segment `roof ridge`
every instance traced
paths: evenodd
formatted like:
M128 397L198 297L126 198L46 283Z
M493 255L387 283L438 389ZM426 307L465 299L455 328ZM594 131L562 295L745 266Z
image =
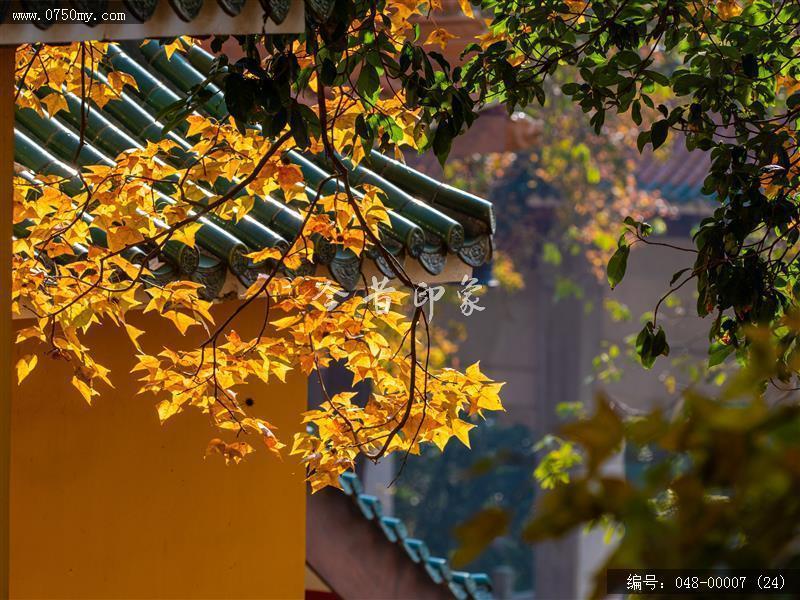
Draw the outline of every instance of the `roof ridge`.
M363 486L356 473L347 471L340 476L341 491L351 498L365 518L380 527L389 542L400 546L413 562L420 564L425 570L428 576L435 584L445 586L459 600L492 600L492 584L488 574L452 570L447 559L442 557L431 556L430 551L424 540L410 537L402 520L397 517L384 516L380 499L364 492Z

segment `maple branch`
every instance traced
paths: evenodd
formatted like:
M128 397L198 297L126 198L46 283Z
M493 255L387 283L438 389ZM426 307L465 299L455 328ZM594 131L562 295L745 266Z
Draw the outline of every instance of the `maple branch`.
M325 91L325 87L320 78L317 85L317 95L322 141L327 155L341 179L349 204L366 235L375 246L403 283L415 291L418 287L408 275L399 262L385 247L368 225L356 202L349 181L349 172L338 156L329 137L329 132ZM379 451L373 454L365 453L370 460L376 461L386 454L391 443L402 430L409 419L414 402L416 387L416 366L417 346L416 332L422 310L422 305L416 307L412 318L410 332L411 354L411 369L409 381L409 395L403 415L398 423L389 433ZM410 446L414 444L416 435L410 442ZM428 329L427 319L425 320L426 332Z

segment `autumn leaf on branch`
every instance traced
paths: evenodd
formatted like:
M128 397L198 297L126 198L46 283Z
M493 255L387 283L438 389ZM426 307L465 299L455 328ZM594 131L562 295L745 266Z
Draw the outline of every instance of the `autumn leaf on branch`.
M422 148L427 135L420 125L423 109L408 106L406 90L383 96L378 78L389 68L365 57L360 77L329 85L337 76L324 68L333 55L308 53L297 43L267 55L262 67L241 74L225 71L229 115L211 115L194 95L162 112L167 137L143 137L142 142L93 163L82 162L47 173L20 170L15 182L14 213L19 235L15 242L14 311L29 311L39 317L23 338L39 343L44 354L79 364L71 383L89 404L117 377L94 360L83 339L93 326L123 326L133 346L141 392L154 395L162 424L190 410L201 411L221 434L237 436L234 442L215 437L206 452L235 465L263 444L267 451L280 457L285 445L274 425L252 416L236 390L251 381L283 382L294 369L309 375L337 360L352 372L354 382L369 381L373 390L366 406L340 393L303 417L308 429L296 434L291 452L301 455L313 489L335 484L360 453L376 460L388 452L418 453L421 443L444 447L452 437L469 446L470 416L501 409L497 385L473 366L465 373L426 368L427 325L418 312L410 320L403 305L416 285L383 246L382 236L391 223L384 193L370 184L350 184L340 156L357 166L377 143L400 155L399 145ZM75 161L84 145L96 144L86 111L124 103L123 94L137 93L136 80L114 69L115 44L78 44L63 46L24 46L18 53L19 104L47 117L67 110L84 133L70 152ZM215 299L205 296L204 285L187 277L165 282L159 274L168 263L190 271L201 261L198 241L231 224L247 224L251 212L264 209L264 198L276 197L296 211L303 223L293 240L252 250L232 248L229 260L260 269L243 295L243 303L265 302L267 313L263 333L247 340L238 335L236 316L216 324L212 312ZM389 296L393 310L379 315L360 295L349 295L329 309L319 292L330 280L301 272L328 246L360 256L378 254L397 267L401 288ZM147 333L129 323L130 311L144 311L172 324L181 336L195 330L208 335L195 349L153 348L146 343ZM301 150L322 155L334 166L334 177L312 183L290 154ZM391 52L398 60L410 31L404 24L374 22L375 33L391 44ZM269 73L278 95L247 100L257 73ZM354 23L350 33L355 54L371 53L372 44ZM191 42L176 39L162 49L167 61L187 55ZM423 5L405 2L386 7L394 15L421 15ZM17 365L20 381L36 366L39 355L30 355ZM310 103L299 81L318 94ZM292 68L278 68L291 53ZM452 37L442 30L441 43Z

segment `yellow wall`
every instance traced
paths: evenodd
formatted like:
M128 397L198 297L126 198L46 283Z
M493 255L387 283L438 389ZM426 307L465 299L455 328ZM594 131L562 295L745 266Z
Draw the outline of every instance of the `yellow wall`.
M206 444L215 434L202 414L191 412L178 415L160 427L151 396L135 396L136 378L126 375L132 364L133 349L123 332L107 326L90 335L88 344L99 361L111 368L116 390L105 391L90 408L69 386L72 365L41 357L36 371L14 391L12 406L10 583L12 597L149 598L299 598L303 597L305 548L305 490L302 466L293 459L279 460L260 451L238 466L226 467L219 455L203 459ZM305 377L291 376L287 384L253 385L241 392L254 400L253 412L275 424L288 443L307 401ZM148 332L142 339L145 349L154 350L164 345L197 344L197 338L183 340L165 320L138 314L132 324ZM252 332L263 321L263 306L253 306L243 316ZM232 310L231 302L217 308L218 312ZM15 358L31 349L15 348Z
M3 525L8 521L9 501L8 472L9 466L9 441L11 389L11 318L10 297L11 265L11 210L13 158L14 70L15 47L0 47L0 199L2 203L0 207L0 598L6 597L8 590L8 528Z

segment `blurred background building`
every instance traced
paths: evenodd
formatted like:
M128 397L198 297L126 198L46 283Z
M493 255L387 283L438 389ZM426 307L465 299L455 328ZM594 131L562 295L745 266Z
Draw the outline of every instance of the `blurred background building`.
M425 539L432 552L450 558L459 546L459 527L483 509L498 507L511 515L507 534L493 540L485 552L465 567L491 574L496 599L573 599L587 596L594 572L609 550L604 531L578 532L560 541L529 546L519 538L524 523L535 508L537 442L555 431L578 404L590 411L597 393L603 390L618 409L630 415L658 404L670 408L677 400L679 390L697 379L696 366L705 358L707 325L699 326L689 285L661 308L660 321L668 332L672 355L647 372L627 355L631 339L641 328L640 316L652 311L675 272L691 264L691 257L673 247L691 246L691 230L709 210L709 202L701 190L709 159L702 153L689 154L679 141L656 156L651 153L633 160L635 186L659 198L661 209L656 245L638 246L631 255L625 280L613 291L582 252L563 252L557 257L548 256L548 243L565 225L562 215L570 209L558 188L538 178L532 164L546 134L551 138L558 135L535 117L536 111L508 115L504 109L489 107L468 133L455 140L450 160L470 162L473 158L494 154L507 156L502 174L473 171L460 179L488 180L481 192L497 207L498 229L495 239L523 279L525 288L513 291L495 285L480 298L485 310L464 317L456 304L439 308L434 323L459 322L467 334L450 359L463 366L479 360L486 375L506 383L502 397L507 412L470 432L472 451L452 441L442 454L435 450L408 459L398 480L399 461L391 456L376 464L366 462L357 469L366 493L380 499L384 514L401 516L412 534ZM452 64L458 63L463 49L485 30L482 20L464 17L456 0L445 0L443 13L420 23L423 41L434 27L441 26L456 35L442 52ZM613 472L634 474L641 458L622 452L605 467ZM408 155L409 164L438 178L447 177L433 157ZM344 374L330 370L328 387L345 389L349 384ZM485 287L497 284L491 268L474 274Z

